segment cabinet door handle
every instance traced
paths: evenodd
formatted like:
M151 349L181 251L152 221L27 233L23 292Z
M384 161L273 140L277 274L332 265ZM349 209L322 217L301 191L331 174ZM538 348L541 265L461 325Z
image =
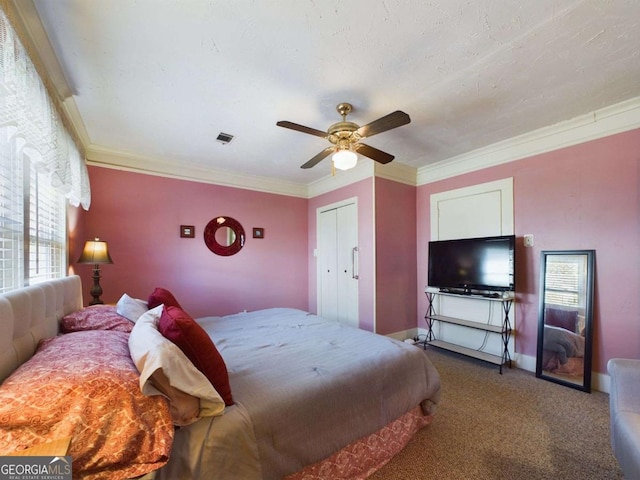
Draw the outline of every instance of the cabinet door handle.
M358 247L356 246L352 248L352 253L351 257L352 263L352 277L353 279L357 279L359 278L358 271Z

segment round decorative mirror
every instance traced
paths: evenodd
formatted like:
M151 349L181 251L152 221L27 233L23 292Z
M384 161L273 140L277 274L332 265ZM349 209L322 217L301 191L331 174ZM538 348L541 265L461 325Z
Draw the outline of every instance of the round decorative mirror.
M204 229L204 239L205 243L210 250L217 255L226 256L234 255L241 250L244 245L245 239L245 233L243 228L238 221L230 217L219 216L211 220Z

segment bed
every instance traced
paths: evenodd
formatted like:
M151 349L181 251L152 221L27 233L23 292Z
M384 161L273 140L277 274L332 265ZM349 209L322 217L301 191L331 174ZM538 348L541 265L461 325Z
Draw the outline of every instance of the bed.
M146 310L135 322L114 312L114 306L83 308L80 278L74 276L0 295L0 329L11 334L0 337L0 439L0 456L66 435L72 438L68 454L73 458L74 478L233 479L259 479L366 478L405 446L415 433L431 422L440 393L440 377L421 349L392 339L342 325L299 310L283 308L192 320L179 306L169 306L169 301ZM202 367L198 348L191 351L163 327L167 316L204 332L220 357ZM161 342L170 354L159 356L156 352ZM63 394L57 391L61 385L74 385ZM214 363L220 367L213 373L206 370ZM37 411L23 407L35 402ZM172 374L178 362L181 375ZM76 390L83 392L73 401ZM198 407L192 410L194 397Z
M552 373L574 376L580 376L584 374L585 337L581 332L584 320L580 318L578 310L573 309L545 308L545 322L543 336L543 369Z

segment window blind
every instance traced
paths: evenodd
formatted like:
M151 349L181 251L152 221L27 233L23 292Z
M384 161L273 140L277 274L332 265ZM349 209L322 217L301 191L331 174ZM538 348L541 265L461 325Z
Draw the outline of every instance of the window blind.
M64 197L54 190L45 174L38 172L28 160L24 164L30 171L29 191L28 254L27 277L25 283L32 284L64 276L66 264L65 256L66 244L66 217Z
M1 128L0 133L0 293L18 288L24 285L23 250L23 240L24 236L23 221L24 217L23 200L23 171L22 166L13 152L15 145L10 140L10 134L7 128Z
M586 268L586 260L580 256L563 256L561 260L557 260L552 256L547 259L545 286L545 303L558 305L562 306L584 308L583 302L586 286L583 279Z

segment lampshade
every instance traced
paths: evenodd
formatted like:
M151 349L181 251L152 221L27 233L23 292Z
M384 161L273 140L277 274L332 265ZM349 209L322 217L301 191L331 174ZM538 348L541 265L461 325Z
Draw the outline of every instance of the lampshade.
M77 263L90 264L112 264L113 262L108 251L108 246L106 241L100 241L97 237L94 240L86 241L83 251Z
M352 168L356 166L358 156L353 151L342 149L334 153L332 157L334 164L335 168L342 170L347 170Z

